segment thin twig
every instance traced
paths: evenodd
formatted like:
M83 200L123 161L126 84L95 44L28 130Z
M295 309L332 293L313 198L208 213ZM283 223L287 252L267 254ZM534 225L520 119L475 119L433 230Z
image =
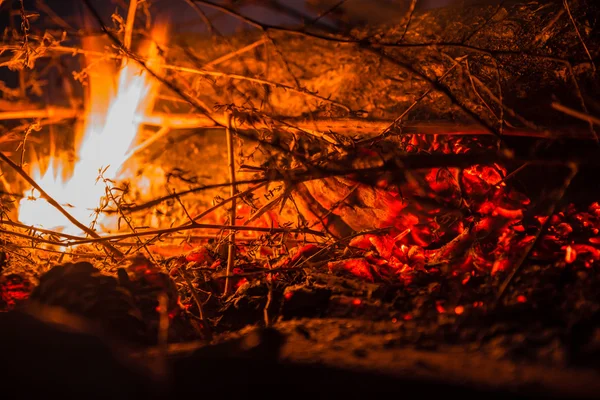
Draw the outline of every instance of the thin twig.
M299 87L290 86L285 84L269 81L264 79L249 77L244 75L208 70L185 67L170 65L165 65L161 66L166 70L171 70L210 76L221 77L231 79L247 81L282 89L288 91L294 92L306 96L314 98L341 108L350 113L351 109L347 106L339 102L309 91L309 90Z
M408 9L402 21L406 21L404 30L402 35L399 41L401 42L403 41L408 30L413 17L417 2L417 0L412 0Z
M414 101L411 105L390 124L381 132L379 136L384 136L386 135L403 120L406 115L434 90L434 87L429 87L424 93L416 99ZM438 82L441 82L458 64L458 62L445 71L442 76L438 80Z
M131 47L133 30L135 22L135 17L137 8L138 0L130 0L129 5L128 13L126 18L126 22L124 32L123 46L129 51Z
M12 221L4 220L0 220L0 225L6 225L15 227L30 231L38 232L52 236L62 237L68 239L77 240L81 239L80 237L60 232L54 231L33 226L30 226L16 222Z
M172 233L190 230L203 229L238 231L263 232L268 233L291 233L311 235L321 237L325 235L322 232L309 229L279 228L252 227L236 225L206 224L195 223L187 225L169 228L155 229L144 231L139 231L136 233L119 234L111 235L95 238L88 238L75 241L68 241L60 244L64 246L71 246L83 244L100 243L131 238L137 236L141 237L146 236L164 235Z
M556 102L553 102L551 105L552 108L556 110L564 113L575 118L585 121L591 124L600 125L600 118L595 117L593 116L573 109Z
M126 215L121 207L122 197L118 200L112 192L112 188L110 186L111 181L107 179L101 174L99 178L102 180L105 185L105 191L107 198L111 200L115 206L119 215L119 218L122 218L133 234L138 233L132 222L130 217ZM150 251L147 247L141 240L137 235L133 238L137 239L138 243L142 246L148 255L150 260L155 264L158 264L156 260Z
M268 40L264 37L250 44L239 49L224 55L218 58L203 65L204 69L210 68L222 63L257 47L261 45Z
M197 306L200 320L204 320L204 314L201 300L198 293L184 268L177 268L178 274L183 278L191 293Z
M27 239L33 241L31 242L36 242L48 244L59 247L65 246L66 245L62 242L46 239L40 236L34 236L24 233L6 230L0 228L0 233L4 234L8 236L13 236Z
M74 225L90 236L95 239L101 239L100 235L80 222L75 218L37 184L26 172L0 151L0 159L8 164L12 168L28 183L39 192L42 197L62 214ZM110 252L114 255L120 258L123 257L123 253L107 242L100 240L101 244Z
M595 65L594 60L586 44L585 43L577 26L577 24L572 15L568 1L569 0L563 0L563 3L566 10L568 14L569 18L582 45L591 63L594 73L596 72L596 68Z
M235 160L233 136L232 119L231 113L228 113L226 135L227 143L228 165L230 181L230 196L231 198L230 225L236 226L236 198L234 197L237 193L235 167ZM228 257L226 271L227 275L229 275L235 263L235 231L229 235ZM230 279L226 277L224 293L224 297L228 295L230 287Z
M584 64L589 64L590 60L584 61L577 59L559 57L548 54L540 54L519 50L496 50L483 48L458 42L434 42L412 43L400 43L396 41L390 43L384 42L376 42L370 43L371 47L366 47L371 49L382 48L428 48L432 49L441 48L453 48L469 50L483 54L498 56L524 56L537 58L542 60L566 62L578 61ZM292 35L305 37L338 43L368 46L364 41L358 38L336 35L325 35L313 32L304 31L260 22L257 20L244 15L226 6L206 0L191 0L223 12L236 18L262 31L277 31Z
M75 109L56 107L46 107L48 108L25 110L22 109L14 111L6 111L0 112L0 120L25 119L39 119L43 118L60 120L61 119L69 119L76 118L81 112Z
M124 162L130 158L137 153L145 149L155 142L159 139L168 134L171 130L171 127L165 126L161 128L149 138L137 146L132 149L125 155Z
M183 0L189 5L193 8L200 17L206 26L211 37L214 33L219 33L220 36L220 34L213 25L212 23L204 11L196 4L193 1L189 0Z
M253 121L253 129L265 129L263 128L290 130L299 130L319 137L329 132L354 134L359 132L364 135L371 134L375 135L392 125L394 121L382 119L346 118L326 118L310 120L303 118L280 118L278 122L287 122L275 126L271 123ZM136 117L135 122L146 125L175 129L208 128L222 128L223 126L215 124L213 119L193 114L178 113L174 114L155 113L151 115ZM491 135L490 131L484 127L474 124L468 124L437 122L415 122L403 126L403 131L431 135ZM76 118L82 114L81 110L56 107L50 107L46 109L35 109L18 111L0 112L0 120L13 119L36 119L40 118L63 119ZM569 137L586 139L589 135L585 133L574 133L563 129L555 131L542 131L537 127L532 126L527 128L505 128L503 136L551 138L565 138ZM501 100L490 91L477 77L473 76L474 81L498 104L502 104ZM503 105L503 109L512 117L520 118L513 110Z

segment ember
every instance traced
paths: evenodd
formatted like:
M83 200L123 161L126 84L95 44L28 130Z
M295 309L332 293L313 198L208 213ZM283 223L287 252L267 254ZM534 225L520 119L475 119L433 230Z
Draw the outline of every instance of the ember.
M148 380L160 382L177 397L224 387L302 383L302 388L329 383L335 394L367 396L390 387L400 396L410 395L397 379L409 379L419 397L431 383L459 384L468 391L479 388L537 395L561 393L566 398L596 396L600 386L600 217L598 113L599 6L589 0L455 5L430 9L427 1L337 2L306 0L302 8L280 1L246 3L197 0L172 3L167 14L157 1L120 1L115 10L83 0L83 16L42 2L0 2L10 21L0 48L0 159L5 167L0 178L0 314L20 335L7 336L0 343L18 342L27 349L65 348L41 366L39 350L30 350L20 368L0 374L18 379L60 370L61 361L114 352ZM298 365L313 364L333 369L331 382L324 382ZM68 370L45 384L69 387ZM103 371L122 368L116 360L103 359ZM127 398L124 386L106 389ZM370 388L364 395L351 385ZM199 26L188 26L198 16Z

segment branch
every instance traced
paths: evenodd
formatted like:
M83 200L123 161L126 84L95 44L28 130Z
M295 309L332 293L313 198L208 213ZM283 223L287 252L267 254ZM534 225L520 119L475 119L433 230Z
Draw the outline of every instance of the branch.
M591 124L600 125L600 118L595 117L581 112L565 106L554 101L551 105L552 108L556 110L564 113L575 118L585 121Z
M236 214L236 200L235 196L237 193L235 169L235 159L233 138L232 125L232 117L229 112L227 120L227 127L226 134L227 144L228 164L230 180L230 197L231 199L230 224L235 226ZM228 257L226 271L227 275L229 275L235 263L235 231L230 235L228 249ZM223 296L227 296L229 292L230 280L226 278Z
M280 83L270 81L263 79L250 77L242 75L229 73L184 67L169 65L162 65L164 69L210 76L223 77L231 79L247 81L278 88L297 93L323 101L324 102L332 104L343 109L349 113L352 111L349 107L341 103L319 95L303 88L298 88Z
M123 45L128 51L131 47L132 37L135 21L135 17L137 8L138 0L130 0L128 12L125 25Z
M68 241L62 244L64 246L71 246L83 244L102 243L136 237L162 235L189 230L202 229L241 231L272 233L294 233L299 234L312 235L320 237L325 235L321 232L309 229L277 228L255 227L212 224L189 223L185 226L148 230L135 233L119 234L95 238L88 238L75 241Z

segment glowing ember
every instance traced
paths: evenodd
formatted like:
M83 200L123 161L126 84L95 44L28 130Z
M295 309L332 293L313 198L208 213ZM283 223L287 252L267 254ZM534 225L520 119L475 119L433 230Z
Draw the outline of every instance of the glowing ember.
M89 111L86 117L86 127L71 177L67 180L63 179L61 160L51 160L48 169L42 175L39 165L35 165L31 175L41 187L79 221L89 226L96 218L95 211L100 207L106 192L106 185L100 177L109 180L116 180L119 176L120 169L129 156L128 152L135 140L139 126L139 115L149 109L153 102L157 90L146 71L131 62L122 67L116 77L116 95L110 96L105 87L113 85L114 76L97 75L90 78L90 86ZM80 234L79 229L72 225L65 216L40 197L38 191L31 188L26 191L19 208L19 219L24 224L54 229L61 228L65 233ZM150 65L157 60L155 45L148 49Z

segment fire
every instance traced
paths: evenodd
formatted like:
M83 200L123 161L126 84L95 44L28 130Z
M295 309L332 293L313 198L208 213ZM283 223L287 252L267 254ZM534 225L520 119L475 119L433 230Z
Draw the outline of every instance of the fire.
M106 198L106 180L116 181L120 176L121 168L130 156L128 152L134 143L139 129L139 117L151 109L158 90L156 83L142 67L132 61L124 63L118 72L111 75L106 68L100 68L89 80L88 110L86 114L85 125L70 179L64 179L62 172L66 169L63 160L52 158L46 171L42 174L39 163L33 166L31 175L38 185L67 210L77 220L89 226L94 222L103 223L97 217L97 211ZM70 234L81 234L80 230L70 223L66 217L45 201L35 189L30 188L25 191L24 196L19 205L19 219L23 224L61 230ZM147 65L151 67L160 62L156 44L152 43L144 50L148 60ZM115 86L114 94L106 89ZM155 31L155 36L165 31Z

